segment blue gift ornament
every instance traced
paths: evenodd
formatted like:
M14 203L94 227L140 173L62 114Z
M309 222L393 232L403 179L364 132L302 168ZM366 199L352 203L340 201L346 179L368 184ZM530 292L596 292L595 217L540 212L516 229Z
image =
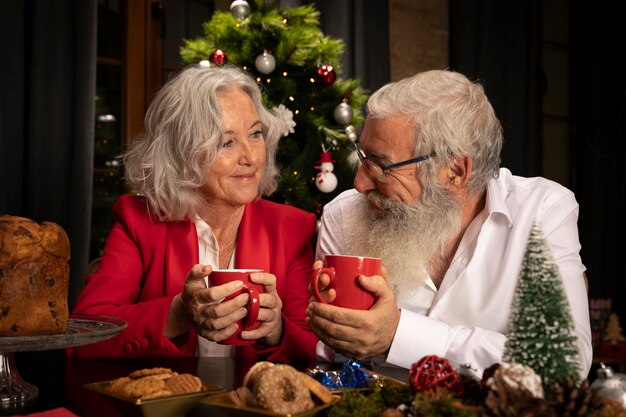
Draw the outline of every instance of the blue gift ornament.
M318 367L309 370L308 374L319 382L323 385L330 389L341 389L343 386L339 372L333 371L329 371L327 372Z
M343 364L341 375L341 380L344 388L363 388L366 384L369 378L369 374L365 370L361 364L361 363L355 360L346 360Z

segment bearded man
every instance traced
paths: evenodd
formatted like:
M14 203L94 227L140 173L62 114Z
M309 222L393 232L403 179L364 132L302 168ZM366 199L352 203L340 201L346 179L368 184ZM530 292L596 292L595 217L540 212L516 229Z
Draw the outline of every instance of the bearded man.
M503 139L501 126L481 86L456 72L435 70L425 72L384 86L370 97L367 106L367 116L357 152L362 163L354 180L355 189L344 192L325 206L318 239L315 268L321 267L324 254L338 254L380 257L384 265L382 276L359 277L361 285L376 296L376 303L367 311L345 309L311 300L307 312L308 324L319 338L318 355L319 359L332 359L335 353L358 359L382 357L387 363L406 368L427 354L446 357L455 368L467 363L479 378L484 369L501 360L507 338L509 313L533 222L539 223L561 274L570 307L578 344L580 376L586 377L592 362L591 336L586 287L577 228L578 205L572 191L544 178L522 178L499 166ZM328 285L328 276L322 273L322 285ZM326 292L329 300L335 297L332 289Z

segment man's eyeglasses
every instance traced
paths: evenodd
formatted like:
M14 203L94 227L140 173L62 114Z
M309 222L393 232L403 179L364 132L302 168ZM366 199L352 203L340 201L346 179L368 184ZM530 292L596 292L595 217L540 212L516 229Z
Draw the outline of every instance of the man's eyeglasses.
M384 165L367 157L365 153L362 149L359 141L355 141L355 146L357 154L361 162L367 165L367 166L374 175L377 181L383 183L388 183L387 174L391 169L414 163L418 163L437 155L434 153L428 155L415 157L404 161L388 165Z

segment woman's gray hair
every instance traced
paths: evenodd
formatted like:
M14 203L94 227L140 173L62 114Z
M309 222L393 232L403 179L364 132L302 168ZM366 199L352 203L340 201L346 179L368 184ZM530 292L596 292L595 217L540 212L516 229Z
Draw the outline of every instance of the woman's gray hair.
M223 130L218 93L238 89L246 93L252 99L260 119L266 147L266 161L259 187L259 195L269 195L277 188L278 172L275 160L276 149L284 128L284 123L267 110L262 103L262 95L256 83L249 75L234 67L216 67L208 68L197 65L186 68L164 85L154 98L147 111L144 121L144 131L132 144L123 158L127 184L136 192L144 196L152 213L160 220L169 221L191 219L203 212L208 202L199 191L206 181L207 170L216 159Z
M467 185L470 193L477 195L484 192L490 180L498 176L503 138L502 129L493 109L480 84L472 82L462 74L446 70L431 70L385 85L370 96L367 105L367 117L378 119L393 116L412 116L414 125L415 155L434 153L438 156L421 165L420 175L424 180L433 179L438 169L455 156L469 156L473 158L473 169Z

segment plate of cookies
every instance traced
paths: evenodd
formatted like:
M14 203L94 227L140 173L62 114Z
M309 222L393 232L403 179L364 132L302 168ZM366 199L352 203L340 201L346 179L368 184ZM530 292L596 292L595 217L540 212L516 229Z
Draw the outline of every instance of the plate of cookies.
M86 384L85 388L99 393L106 397L124 416L137 417L182 417L202 399L210 395L220 393L224 391L222 387L203 383L197 376L186 373L178 373L168 368L157 367L136 370L128 375L113 380Z
M277 364L263 361L256 363L249 369L244 378L241 386L232 391L202 399L202 404L218 408L225 414L234 417L253 417L264 416L283 417L287 416L298 417L309 417L314 416L338 402L342 397L333 394L324 386L316 380L305 373L299 371L287 364Z

